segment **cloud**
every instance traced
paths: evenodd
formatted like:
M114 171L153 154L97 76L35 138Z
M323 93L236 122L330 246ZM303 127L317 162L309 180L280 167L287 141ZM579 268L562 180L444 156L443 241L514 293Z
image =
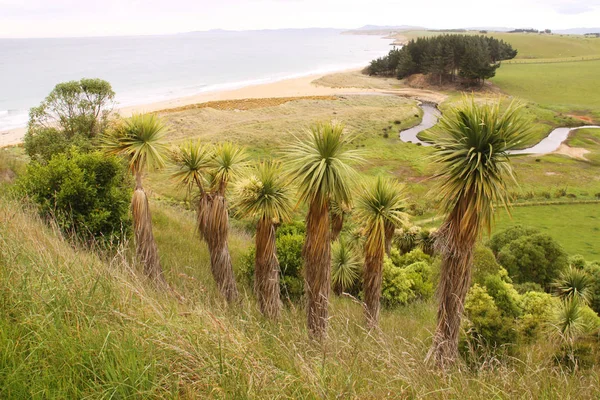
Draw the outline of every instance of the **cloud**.
M540 3L543 4L550 5L554 10L560 14L569 15L574 15L583 14L597 10L600 6L600 0L573 0L569 1L563 0L554 0L556 1L547 2L545 1Z
M493 12L482 12L492 0L432 0L416 2L403 2L395 0L154 0L0 0L0 37L39 37L108 35L161 34L221 28L235 30L314 27L352 28L367 25L418 25L433 28L458 28L472 26L488 26L527 27L561 29L596 25L600 19L600 0L503 0L501 7L495 7Z

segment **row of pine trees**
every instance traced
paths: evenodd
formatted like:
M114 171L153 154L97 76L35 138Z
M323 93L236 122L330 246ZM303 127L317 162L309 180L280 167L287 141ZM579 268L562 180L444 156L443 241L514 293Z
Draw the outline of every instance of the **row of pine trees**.
M343 215L335 209L353 209L362 225L364 261L363 294L366 322L370 328L377 327L379 317L383 262L396 228L407 222L401 188L395 180L379 177L370 183L361 183L355 167L364 161L359 151L351 148L352 137L345 134L343 126L336 123L316 124L281 153L280 160L268 160L252 163L243 148L230 143L206 146L198 142L190 142L167 152L164 127L156 115L135 115L102 136L105 152L125 157L136 182L132 203L137 258L147 276L160 287L169 289L160 264L157 246L152 233L152 221L142 178L145 170L172 164L173 178L188 190L197 210L197 230L209 249L212 274L222 296L233 306L240 300L228 247L230 194L236 211L241 217L252 217L256 220L255 291L261 311L267 318L278 319L282 307L279 285L280 274L275 243L275 233L278 225L291 219L299 204L306 213L306 235L302 253L307 304L307 324L310 337L320 341L326 338L331 280L331 244L343 226ZM442 261L439 294L438 323L430 356L438 365L445 366L454 362L458 355L458 334L466 295L470 282L473 248L483 228L490 228L494 207L509 202L508 187L513 176L507 151L518 145L527 129L519 113L519 107L510 107L501 113L499 105L479 105L472 99L466 99L462 106L445 114L441 122L432 160L439 168L437 193L446 218L436 239Z
M391 50L387 56L372 60L366 71L370 75L396 76L399 80L416 73L433 75L441 83L445 81L456 81L458 76L472 82L482 82L494 76L501 61L511 59L517 55L517 51L508 43L488 36L460 35L453 34L419 38L412 40L401 48Z

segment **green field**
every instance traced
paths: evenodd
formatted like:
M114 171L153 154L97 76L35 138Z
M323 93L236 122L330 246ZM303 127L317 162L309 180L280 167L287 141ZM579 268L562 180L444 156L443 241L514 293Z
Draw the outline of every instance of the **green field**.
M594 114L596 118L600 118L600 79L600 61L581 61L577 62L538 64L504 64L497 72L497 76L491 80L505 92L546 106L576 113L589 114Z
M600 56L600 38L588 38L578 35L562 35L554 34L550 35L542 34L520 33L490 32L485 35L501 39L509 43L518 50L517 59L544 59L588 56L593 55ZM405 31L396 36L411 39L426 36L431 36L449 33L445 32L424 31ZM463 33L479 35L481 33L474 31Z
M578 254L582 255L588 260L600 260L600 203L594 204L575 204L531 206L513 207L511 212L512 218L503 210L498 212L495 232L517 224L538 228L544 233L549 234L559 242L570 255Z

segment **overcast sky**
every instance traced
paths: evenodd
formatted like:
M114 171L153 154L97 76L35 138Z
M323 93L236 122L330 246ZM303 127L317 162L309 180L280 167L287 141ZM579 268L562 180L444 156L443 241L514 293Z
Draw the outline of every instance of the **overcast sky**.
M0 0L0 37L46 37L151 34L173 33L221 28L233 30L318 27L355 28L366 24L387 25L417 25L432 28L454 28L479 26L548 28L557 29L580 27L596 27L600 25L600 0L482 0L478 1L458 0L419 0L411 1L389 0Z

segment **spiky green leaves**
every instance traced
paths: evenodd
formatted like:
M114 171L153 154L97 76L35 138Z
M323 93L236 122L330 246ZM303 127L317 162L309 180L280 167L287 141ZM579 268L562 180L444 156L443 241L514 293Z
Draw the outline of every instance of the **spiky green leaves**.
M293 199L291 189L282 172L280 163L271 161L264 161L256 165L251 171L251 176L242 181L236 186L235 197L235 204L238 214L245 216L252 216L260 219L264 218L278 222L290 221L293 207Z
M460 222L462 229L470 229L473 221L480 221L486 228L490 229L495 204L509 205L508 184L515 181L509 158L509 152L528 137L527 121L522 117L521 107L513 102L504 112L500 112L500 103L490 104L478 104L472 98L465 98L462 105L444 114L436 129L439 133L433 157L434 162L440 167L437 176L439 184L437 190L440 196L443 209L449 213L460 202L464 203L468 198L469 207L464 211L464 217Z
M165 164L164 156L166 149L164 138L165 130L164 126L156 115L152 114L136 114L121 123L104 135L102 140L103 146L108 153L123 156L128 160L130 170L135 174L139 173L146 168L162 168Z
M223 195L230 181L240 176L242 171L247 165L248 158L247 154L243 148L229 142L228 142L217 145L214 149L214 156L211 162L211 179L213 188Z
M343 240L339 240L334 243L332 249L332 284L336 292L340 293L349 289L356 283L360 275L360 261L352 247Z
M213 154L210 149L203 145L198 141L194 142L190 141L172 151L170 158L175 170L172 174L173 179L180 185L186 188L189 195L195 187L199 188L202 193L205 191L204 179L204 175L211 165Z
M402 195L402 188L396 181L379 177L372 184L363 188L362 192L358 197L356 201L356 214L359 219L364 225L367 240L365 244L365 249L367 253L376 251L376 248L382 248L386 240L386 231L391 227L395 228L407 222L409 218L404 211L405 207Z
M554 284L554 287L558 296L564 300L576 300L580 301L584 304L588 304L591 298L591 289L592 281L589 275L585 271L571 267L569 269L563 272Z
M320 204L325 204L332 200L345 204L351 204L351 184L357 174L350 164L364 161L357 151L348 149L348 145L351 139L343 134L344 129L343 125L335 123L313 125L304 138L296 138L295 142L284 155L284 162L291 172L289 177L298 185L299 200L310 204L315 200Z

